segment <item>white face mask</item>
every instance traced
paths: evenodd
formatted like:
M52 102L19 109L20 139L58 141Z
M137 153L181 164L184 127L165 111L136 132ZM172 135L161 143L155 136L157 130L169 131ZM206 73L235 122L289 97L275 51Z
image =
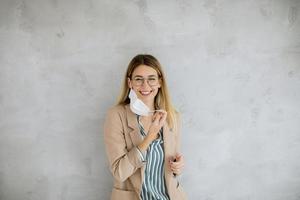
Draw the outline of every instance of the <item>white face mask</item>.
M151 113L149 107L143 103L143 101L139 99L138 98L134 90L132 89L131 89L129 94L130 102L130 108L132 112L138 115L145 116L151 115L149 114Z

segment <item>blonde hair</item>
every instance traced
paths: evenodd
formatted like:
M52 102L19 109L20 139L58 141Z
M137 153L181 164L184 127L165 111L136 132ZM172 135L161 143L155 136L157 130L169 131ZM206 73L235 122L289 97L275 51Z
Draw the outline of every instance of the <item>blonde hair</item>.
M118 100L118 105L125 105L130 103L130 100L128 96L130 91L127 80L132 78L131 77L134 71L137 67L141 65L145 65L155 69L159 77L161 85L156 96L154 100L154 103L155 109L163 109L167 111L167 122L170 128L175 129L177 129L176 124L177 124L176 117L177 112L173 106L170 97L166 81L166 78L162 69L161 65L157 59L153 56L148 54L139 54L134 57L130 62L127 68L127 69L122 87L121 93Z

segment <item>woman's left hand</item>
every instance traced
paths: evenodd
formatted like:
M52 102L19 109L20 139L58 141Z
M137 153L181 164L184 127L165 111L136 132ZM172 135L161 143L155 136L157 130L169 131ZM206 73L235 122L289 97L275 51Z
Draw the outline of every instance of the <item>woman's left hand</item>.
M170 167L172 172L176 175L180 175L182 173L184 166L184 162L183 155L178 153L177 153L175 157L174 156L173 161L171 158L170 163Z

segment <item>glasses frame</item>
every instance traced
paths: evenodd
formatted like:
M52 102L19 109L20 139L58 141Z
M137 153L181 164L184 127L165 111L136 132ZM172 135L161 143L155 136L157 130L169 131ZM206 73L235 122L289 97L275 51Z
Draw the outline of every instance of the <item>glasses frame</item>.
M161 77L157 76L152 76L147 78L139 76L138 77L132 78L129 77L129 78L132 82L133 85L138 86L143 86L141 85L145 84L145 79L147 83L150 87L153 87L159 85L159 80L160 82ZM152 79L150 78L155 78L157 79L157 83L153 85L154 84L150 84L149 79ZM137 78L141 79L142 83L141 81L141 84L137 84L135 78Z

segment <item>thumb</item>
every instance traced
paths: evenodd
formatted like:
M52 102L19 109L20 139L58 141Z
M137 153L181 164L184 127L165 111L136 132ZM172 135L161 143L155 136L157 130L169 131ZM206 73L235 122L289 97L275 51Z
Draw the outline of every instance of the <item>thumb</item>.
M175 157L175 158L177 161L182 159L182 154L178 153L177 153Z

